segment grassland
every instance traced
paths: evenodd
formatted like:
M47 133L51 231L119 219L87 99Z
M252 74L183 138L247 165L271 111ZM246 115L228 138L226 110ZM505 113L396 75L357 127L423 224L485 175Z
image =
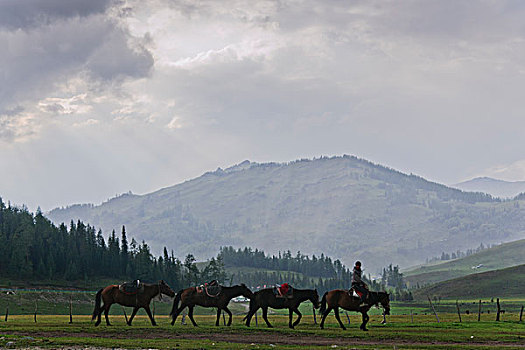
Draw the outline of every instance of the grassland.
M7 322L0 322L0 347L14 346L18 347L69 348L101 347L106 348L212 349L295 349L299 348L322 349L330 348L387 349L501 349L519 349L525 347L525 326L517 322L517 315L496 323L485 318L479 323L473 317L466 317L462 323L455 322L456 318L454 314L442 314L440 323L436 322L432 315L415 315L412 323L410 316L390 316L386 325L380 325L381 316L371 316L370 332L363 332L358 329L360 317L351 314L349 327L345 332L338 327L333 316L328 316L325 330L320 330L311 317L306 316L296 330L287 329L287 316L275 315L269 317L275 328L269 329L259 323L258 327L246 327L241 324L241 316L235 316L232 327L213 327L214 317L202 315L196 316L199 327L177 323L171 327L166 316L157 316L158 326L153 328L145 316L139 316L132 327L126 326L123 316L113 316L113 326L109 327L102 325L95 328L87 316L77 317L71 325L67 316L44 316L35 324L31 316L14 316ZM348 322L345 316L344 323Z
M259 313L258 326L246 327L241 323L246 311L246 304L231 304L234 317L233 327L214 327L215 309L196 308L198 328L190 324L182 325L180 317L174 326L170 325L167 315L171 306L170 301L156 302L156 318L159 326L152 327L143 312L139 313L132 327L126 326L121 306L113 306L110 318L113 325L109 328L104 322L96 328L90 320L94 294L74 292L67 293L18 291L16 295L0 294L0 311L9 304L10 314L6 323L2 312L0 320L0 347L77 348L95 347L100 348L218 349L296 349L300 348L323 349L329 348L388 349L516 349L525 347L525 324L519 322L520 307L525 304L524 299L502 299L501 304L506 311L499 322L495 322L496 303L488 299L482 299L481 322L477 321L478 299L459 300L462 322L458 322L455 300L436 300L435 305L439 319L439 323L426 302L393 302L391 312L386 325L381 324L381 309L371 309L370 332L359 331L360 315L353 313L341 313L343 323L349 324L346 332L339 328L332 313L328 317L323 331L315 324L311 304L306 303L302 305L303 320L295 330L288 329L286 310L273 310L269 317L275 328L269 329L263 323ZM73 323L69 323L69 300L73 300ZM33 315L36 300L39 312L36 323Z
M418 284L422 286L427 284L440 282L472 274L490 271L525 264L525 239L503 244L484 250L478 253L466 257L445 262L423 265L413 269L404 272L405 279L410 285L414 286Z

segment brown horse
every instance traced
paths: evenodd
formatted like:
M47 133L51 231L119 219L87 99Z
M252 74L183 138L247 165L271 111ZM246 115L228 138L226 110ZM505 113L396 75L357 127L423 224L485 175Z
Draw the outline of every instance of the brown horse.
M302 315L298 308L301 303L307 300L311 301L315 308L319 308L319 297L317 290L305 289L293 289L293 296L290 298L277 297L272 288L267 288L254 293L253 298L251 298L250 303L249 312L245 318L247 327L249 327L252 316L256 313L259 308L262 308L262 315L268 327L272 328L273 327L268 320L267 315L268 307L278 309L289 308L289 327L293 329L294 327L298 325L302 317ZM293 312L295 312L298 316L297 320L292 324Z
M183 309L189 307L188 316L195 327L197 325L193 317L193 310L195 305L206 307L217 307L217 313L216 326L219 326L221 310L224 310L229 316L228 326L230 326L232 322L232 313L227 307L231 299L241 295L247 298L251 298L253 294L249 288L244 284L228 287L222 286L221 292L217 296L213 297L209 296L204 290L198 292L196 287L192 287L179 291L174 300L172 309L170 315L172 317L171 326L175 323L176 319ZM178 306L181 301L180 307Z
M369 295L367 305L359 307L361 299L350 295L347 290L336 289L325 293L322 298L320 312L322 315L322 319L320 325L321 329L324 329L324 323L327 316L331 310L334 310L335 316L341 328L344 330L346 329L339 316L339 307L349 311L354 311L361 312L362 316L362 322L360 329L364 331L367 331L366 325L369 320L369 317L367 313L372 306L378 306L380 303L384 310L386 315L390 315L389 294L385 292L369 292Z
M109 311L112 304L116 303L124 306L133 307L133 311L127 324L131 326L132 321L137 312L140 308L144 308L144 309L148 315L153 326L157 325L151 313L149 305L152 298L158 295L161 297L164 294L173 297L175 294L171 288L162 280L155 284L143 283L143 292L131 295L121 292L118 285L111 285L99 290L96 295L95 304L95 308L92 315L92 320L98 317L95 326L100 325L102 311L104 311L106 322L109 327L111 325L108 318ZM101 306L101 301L102 299L105 305Z

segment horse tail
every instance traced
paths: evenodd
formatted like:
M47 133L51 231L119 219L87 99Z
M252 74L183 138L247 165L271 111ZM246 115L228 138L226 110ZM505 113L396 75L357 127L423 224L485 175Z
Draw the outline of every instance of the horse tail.
M326 306L327 302L326 301L326 297L328 293L329 292L325 292L322 298L321 302L320 311L319 309L320 314L324 314L324 313L326 310Z
M101 296L103 289L100 289L97 293L95 299L95 307L92 316L92 320L95 320L101 311Z
M184 290L185 289L181 289L181 290L177 292L175 299L174 299L172 308L170 313L169 316L173 318L173 315L175 315L175 313L178 307L178 305L181 299L182 294Z

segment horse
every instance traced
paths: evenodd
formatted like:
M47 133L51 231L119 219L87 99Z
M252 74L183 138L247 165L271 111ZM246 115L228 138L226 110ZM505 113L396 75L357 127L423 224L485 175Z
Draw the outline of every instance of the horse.
M104 312L107 325L110 326L108 315L111 305L115 303L125 306L134 307L133 311L127 323L130 327L134 317L139 309L142 308L146 311L153 326L157 325L151 313L149 305L152 298L158 295L162 298L162 293L171 297L175 296L174 291L169 287L167 283L162 280L155 284L143 283L143 291L136 294L127 294L119 290L119 285L111 285L99 290L96 295L95 300L95 307L92 316L92 320L98 317L95 326L99 325L101 321L101 313ZM101 307L101 299L105 303Z
M268 307L276 309L280 309L289 308L289 327L293 329L294 327L298 325L302 317L302 315L298 308L301 303L307 300L311 301L315 308L319 308L319 296L317 290L307 289L293 289L293 293L291 298L285 297L277 297L271 287L255 292L250 301L249 311L244 320L246 320L246 326L250 326L252 316L256 313L259 308L262 308L263 318L269 328L273 328L267 317ZM293 312L295 312L298 316L297 320L292 324Z
M221 286L222 289L218 295L214 297L210 296L203 290L200 292L197 291L197 287L191 287L179 291L175 297L170 315L172 318L171 325L173 325L178 316L184 308L189 307L188 316L194 326L198 326L197 325L193 317L193 310L196 305L207 307L217 307L217 317L215 325L219 326L221 310L224 310L229 316L228 326L230 326L232 322L232 313L227 307L231 299L241 295L247 298L251 298L253 294L249 288L244 284L229 287ZM179 308L179 302L181 303Z
M337 290L332 290L325 293L321 301L320 313L322 314L322 319L320 325L321 329L324 329L324 323L327 316L331 310L334 310L335 316L341 328L344 330L346 329L339 316L339 307L349 311L354 311L361 312L362 316L362 323L360 326L360 330L367 331L366 325L369 320L369 317L367 313L372 306L378 306L380 303L384 309L386 315L390 314L389 294L385 292L369 292L369 298L366 306L359 307L360 303L360 298L352 297L347 290L335 289Z

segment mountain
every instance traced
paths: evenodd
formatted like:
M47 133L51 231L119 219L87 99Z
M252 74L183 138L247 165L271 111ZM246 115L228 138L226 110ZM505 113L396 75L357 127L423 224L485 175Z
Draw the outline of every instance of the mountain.
M517 241L511 242L499 245L462 258L430 265L424 265L412 270L404 272L405 279L410 286L430 284L476 273L489 271L518 265L525 264L525 239Z
M525 265L519 265L519 266L473 274L458 278L437 283L430 286L415 290L413 294L415 299L425 299L429 296L439 296L443 298L453 298L508 297L523 297L525 294L525 280L523 277L525 274Z
M504 198L513 198L519 194L525 192L525 181L518 181L512 182L486 177L478 177L473 179L453 185L451 186L466 191L470 191L487 193L495 197Z
M426 180L418 176L407 174L351 156L340 157L300 160L287 163L252 163L247 161L227 169L207 173L195 179L145 195L124 194L99 205L86 204L51 210L49 217L56 223L79 219L108 231L125 225L130 235L146 240L157 253L165 246L174 248L177 257L191 252L198 258L206 258L217 253L220 246L251 247L262 249L271 254L287 250L312 255L326 254L351 266L356 259L363 260L367 273L373 273L390 263L410 267L442 252L474 247L482 243L489 244L525 238L525 207L522 201L503 202L483 193L468 193Z

